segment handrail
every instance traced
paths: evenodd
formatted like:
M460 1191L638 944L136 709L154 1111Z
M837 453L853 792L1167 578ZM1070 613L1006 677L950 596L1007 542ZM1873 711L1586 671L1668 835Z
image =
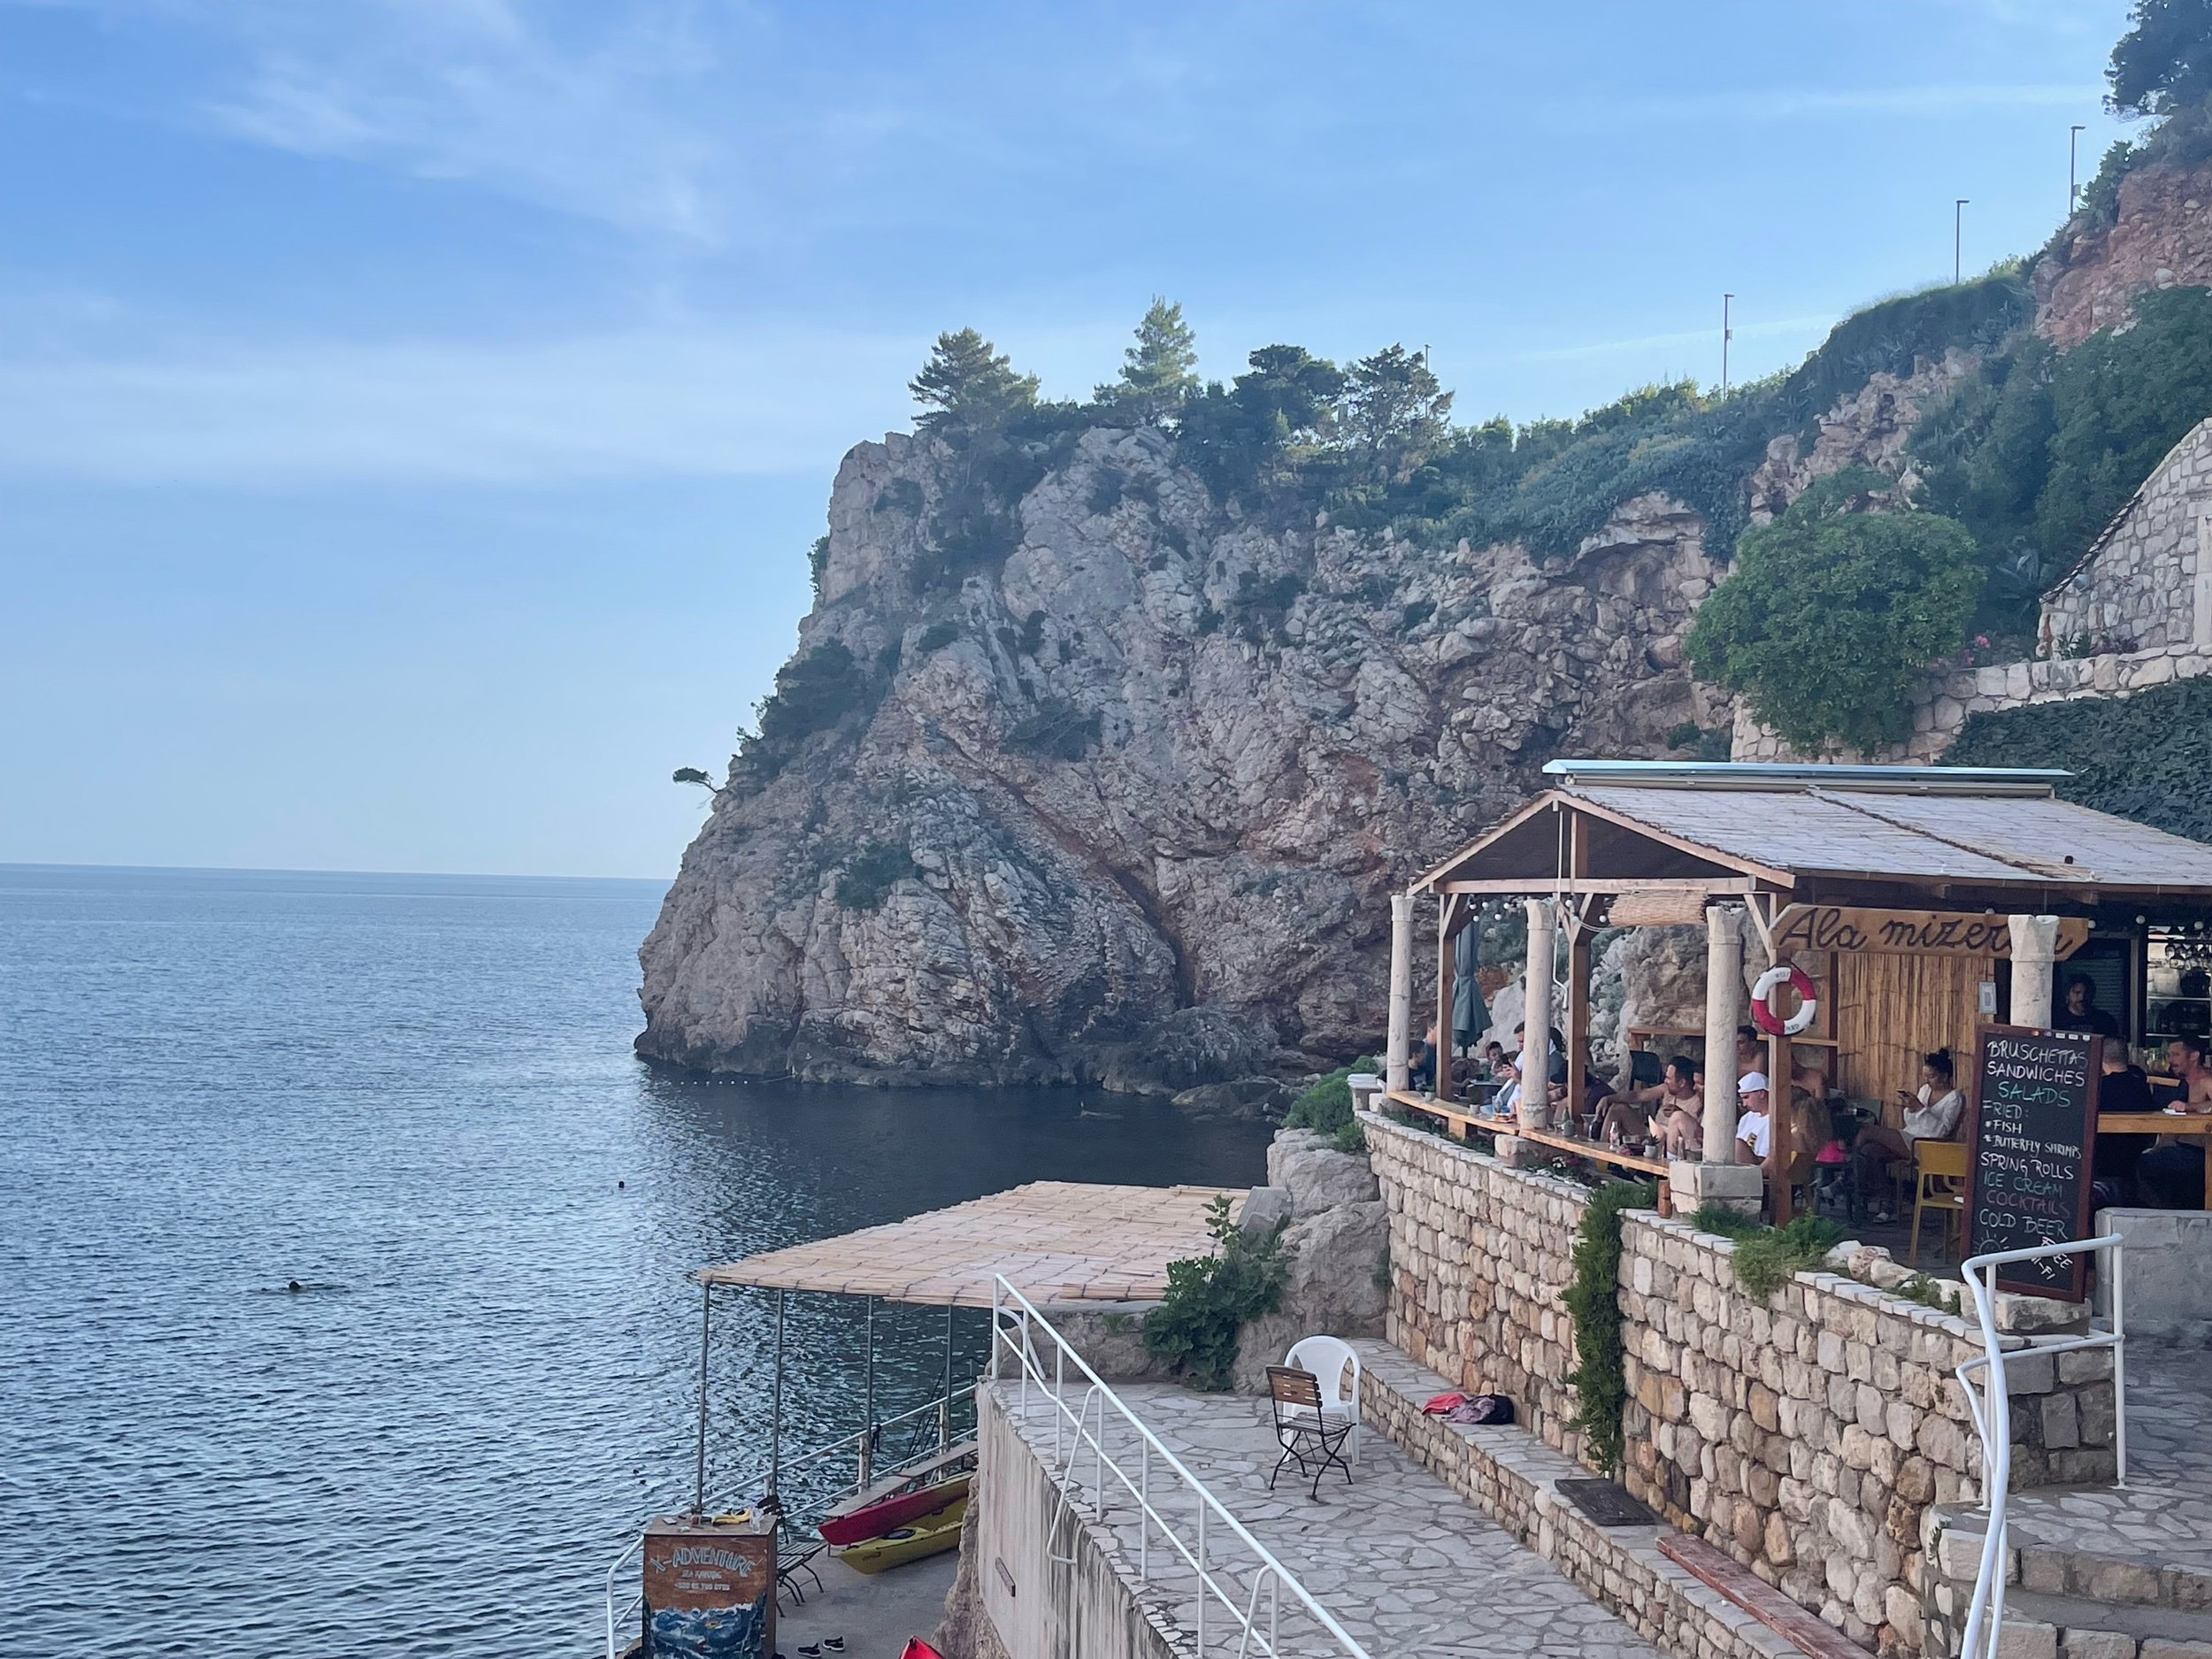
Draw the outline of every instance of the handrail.
M2124 1238L2116 1233L2097 1238L1975 1256L1962 1263L1961 1273L1975 1305L1985 1352L1955 1368L1982 1444L1985 1496L1989 1513L1969 1615L1960 1647L1960 1659L1995 1659L2002 1634L2011 1441L2007 1362L2024 1354L2043 1356L2106 1347L2114 1350L2115 1440L2118 1484L2126 1480L2126 1410L2124 1359ZM1996 1329L1993 1302L1995 1270L2007 1263L2109 1250L2110 1330L2006 1349ZM1978 1402L1969 1373L1984 1371L1984 1398Z
M883 1432L931 1414L941 1420L940 1440L944 1439L953 1405L973 1395L976 1385L972 1382L963 1387L792 1457L757 1459L748 1466L741 1481L726 1476L721 1479L725 1490L734 1484L740 1492L749 1491L753 1479L767 1470L779 1467L782 1474L828 1460L838 1454L856 1451ZM641 1549L644 1535L641 1530L611 1563L605 1576L606 1659L619 1659L617 1629L638 1609L643 1599L642 1587L618 1609L616 1578L630 1558ZM905 1458L886 1468L872 1469L872 1479L879 1480L893 1478L942 1455L941 1447ZM833 1502L858 1491L862 1484L857 1480L833 1495ZM718 1513L716 1504L709 1503L707 1512Z
M1092 1509L1095 1519L1104 1517L1106 1478L1110 1471L1137 1505L1140 1517L1139 1583L1149 1583L1149 1535L1154 1525L1197 1578L1195 1647L1199 1659L1204 1659L1208 1597L1219 1601L1241 1635L1236 1655L1277 1655L1276 1627L1284 1588L1322 1626L1348 1659L1371 1659L1371 1655L1135 1414L1019 1290L1001 1275L995 1276L991 1378L999 1380L1002 1349L1013 1355L1020 1369L1020 1409L1026 1423L1031 1379L1055 1405L1054 1483L1061 1496L1053 1521L1076 1502L1071 1485L1079 1452L1087 1447L1094 1453ZM1208 1566L1210 1520L1251 1552L1260 1563L1243 1605ZM1151 1501L1149 1475L1156 1457L1197 1498L1194 1548L1178 1535L1171 1522ZM1105 1421L1109 1406L1138 1438L1140 1468L1134 1479L1105 1448ZM1042 1329L1054 1343L1053 1376L1048 1379L1032 1339L1034 1329ZM1066 1369L1071 1361L1084 1389L1072 1412L1066 1396ZM1265 1633L1261 1632L1258 1609L1262 1586L1271 1592ZM1088 1425L1092 1401L1098 1402L1096 1433ZM1063 1432L1072 1426L1075 1444L1067 1447Z

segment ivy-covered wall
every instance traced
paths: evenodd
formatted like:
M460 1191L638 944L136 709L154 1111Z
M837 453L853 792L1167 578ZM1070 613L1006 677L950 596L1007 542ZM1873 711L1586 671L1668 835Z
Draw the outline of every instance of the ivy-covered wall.
M1944 761L1957 765L2061 766L2077 774L2058 787L2062 797L2199 841L2212 841L2212 677L2175 682L2122 699L2085 699L1977 713L1970 717Z

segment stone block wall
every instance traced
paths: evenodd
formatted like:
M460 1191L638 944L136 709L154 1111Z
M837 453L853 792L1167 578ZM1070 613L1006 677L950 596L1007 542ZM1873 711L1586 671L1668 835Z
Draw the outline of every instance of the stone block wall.
M1978 1333L1965 1320L1833 1272L1802 1272L1763 1302L1736 1285L1732 1242L1647 1212L1625 1218L1619 1288L1626 1382L1624 1486L1677 1526L1707 1539L1859 1643L1889 1655L1920 1652L1929 1574L1922 1532L1931 1505L1978 1501L1981 1449L1955 1367L1982 1352ZM1391 1223L1390 1341L1458 1386L1512 1395L1524 1422L1548 1444L1576 1455L1573 1333L1559 1302L1586 1194L1569 1181L1508 1166L1463 1144L1371 1118L1367 1134ZM2109 1356L2087 1353L2011 1361L2015 1487L2110 1480L2116 1469Z
M1571 1254L1587 1197L1586 1188L1556 1177L1509 1168L1464 1145L1369 1117L1366 1121L1371 1157L1388 1217L1390 1278L1385 1333L1392 1345L1467 1392L1498 1392L1515 1399L1520 1421L1553 1447L1579 1458L1582 1437L1569 1425L1578 1402L1566 1379L1576 1365L1571 1322L1559 1299L1571 1277Z

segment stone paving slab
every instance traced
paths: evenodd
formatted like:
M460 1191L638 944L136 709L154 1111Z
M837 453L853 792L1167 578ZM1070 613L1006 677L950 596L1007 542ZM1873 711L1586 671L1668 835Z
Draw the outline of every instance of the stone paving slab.
M1316 1502L1287 1468L1271 1494L1266 1481L1278 1456L1266 1401L1134 1384L1118 1390L1133 1411L1376 1659L1434 1655L1440 1659L1661 1659L1661 1652L1369 1427L1363 1431L1353 1482L1332 1471ZM1146 1606L1189 1638L1196 1576L1153 1531L1148 1546L1150 1581L1140 1594ZM1141 1525L1138 1508L1108 1475L1106 1527L1133 1578ZM1284 1653L1341 1654L1324 1629L1286 1597L1279 1631ZM1009 1417L1048 1467L1054 1452L1053 1411L1034 1396L1025 1425L1016 1390L1004 1394ZM1257 1560L1215 1526L1208 1554L1218 1574L1247 1595ZM1169 1488L1156 1461L1154 1502L1192 1539L1196 1505L1188 1497L1160 1497ZM1134 1471L1136 1436L1109 1417L1108 1454ZM1235 1652L1215 1640L1228 1622L1217 1608L1209 1610L1208 1653ZM1087 1502L1094 1471L1088 1455L1073 1459L1077 1486Z
M2212 1351L2139 1344L2131 1340L2126 1356L2129 1486L2124 1489L2044 1489L2016 1494L2008 1502L2009 1539L2024 1552L2038 1548L2212 1576ZM2033 1584L2029 1587L2059 1589L2059 1585Z

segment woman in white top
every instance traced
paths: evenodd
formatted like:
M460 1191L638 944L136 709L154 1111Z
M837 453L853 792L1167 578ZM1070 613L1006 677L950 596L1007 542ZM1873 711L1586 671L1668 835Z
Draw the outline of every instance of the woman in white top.
M1883 1108L1881 1120L1861 1129L1856 1144L1863 1176L1877 1172L1891 1161L1912 1161L1914 1143L1922 1140L1947 1141L1956 1137L1965 1109L1964 1098L1955 1084L1955 1064L1947 1048L1923 1056L1922 1084L1916 1094L1900 1089Z

